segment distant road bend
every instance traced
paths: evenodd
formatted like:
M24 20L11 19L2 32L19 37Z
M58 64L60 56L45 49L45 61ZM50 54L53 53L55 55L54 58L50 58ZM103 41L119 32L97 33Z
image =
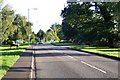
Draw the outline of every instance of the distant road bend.
M50 44L39 44L41 45L36 45L34 46L35 50L34 56L35 54L36 70L36 77L39 78L118 78L118 61L106 58L91 54L83 52L67 49L66 47L54 46Z

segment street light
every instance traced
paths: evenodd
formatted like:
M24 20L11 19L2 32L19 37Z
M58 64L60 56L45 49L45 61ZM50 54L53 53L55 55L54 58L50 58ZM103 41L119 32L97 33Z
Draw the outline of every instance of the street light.
M37 10L37 8L30 8L30 9L28 8L28 22L30 22L30 10ZM30 45L30 36L32 35L30 34L30 30L28 31L28 33L29 34L28 37L29 37L29 45ZM28 27L30 27L30 24L28 23ZM29 28L30 29L30 28Z

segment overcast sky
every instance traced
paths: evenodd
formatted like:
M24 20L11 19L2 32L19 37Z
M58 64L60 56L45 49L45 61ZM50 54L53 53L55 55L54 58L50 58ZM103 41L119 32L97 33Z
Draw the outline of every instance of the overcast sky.
M45 31L50 28L50 26L56 22L60 23L61 25L62 19L60 15L61 14L61 10L63 10L67 0L4 0L4 5L9 4L15 12L24 15L22 16L26 16L27 19L28 17L28 9L30 9L30 17L29 17L31 22L35 25L32 27L36 34L40 28L41 29ZM37 8L37 10L33 10L33 8Z

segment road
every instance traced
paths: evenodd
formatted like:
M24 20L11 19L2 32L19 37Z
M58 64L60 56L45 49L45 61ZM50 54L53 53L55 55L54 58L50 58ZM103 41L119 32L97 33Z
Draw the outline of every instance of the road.
M66 47L54 46L50 44L40 44L42 45L38 45L34 46L35 50L35 54L34 52L35 57L36 73L36 77L39 78L118 78L118 61L95 55L83 52L67 49Z

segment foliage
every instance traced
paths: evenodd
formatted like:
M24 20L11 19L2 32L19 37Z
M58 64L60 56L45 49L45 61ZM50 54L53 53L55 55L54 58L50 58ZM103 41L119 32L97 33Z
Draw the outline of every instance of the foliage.
M117 14L119 14L115 8L117 7L118 3L102 2L99 3L95 2L92 3L88 2L84 2L81 4L70 4L63 9L65 10L62 10L61 15L63 18L62 25L62 29L64 36L65 39L70 42L74 42L77 43L82 44L97 45L105 46L114 47L116 46L116 42L118 42L120 40L119 35L118 23ZM91 8L95 8L96 9L91 9Z
M50 30L49 28L46 32L46 34L44 38L44 39L45 42L52 41L50 42L59 41L63 39L64 39L64 35L62 30L62 26L60 24L56 23L52 25L51 24Z
M44 31L40 29L37 34L37 37L41 40L44 38L45 34L45 32Z
M44 39L45 39L45 42L49 42L52 41L50 42L57 41L60 39L58 37L52 29L48 29L50 30L47 30L46 35Z
M37 36L36 37L34 33L32 33L31 25L32 27L33 24L32 23L27 21L27 19L23 16L19 14L15 14L14 12L9 5L5 5L7 6L3 7L1 12L2 16L2 43L5 44L10 43L7 41L11 40L16 41L17 40L21 40L25 42L28 42L29 40L29 35L31 35L31 37L30 41L32 42L36 42L37 38L36 40Z
M13 35L16 28L15 29L15 25L14 27L12 23L14 20L14 11L10 9L10 7L8 5L6 6L2 9L2 41L4 41L8 39L8 35L9 36Z

